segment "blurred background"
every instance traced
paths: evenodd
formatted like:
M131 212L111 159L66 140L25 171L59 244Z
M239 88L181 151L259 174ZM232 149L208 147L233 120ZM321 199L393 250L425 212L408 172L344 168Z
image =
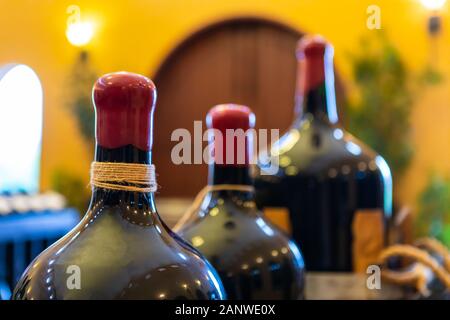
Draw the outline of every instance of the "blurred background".
M170 159L170 150L177 143L170 140L170 133L177 128L185 128L193 132L193 120L203 120L208 109L215 104L232 102L249 105L256 112L258 128L279 128L284 132L292 122L296 72L295 48L297 40L307 33L320 33L334 45L339 111L344 127L371 146L386 159L393 173L395 209L411 212L414 218L412 230L417 235L432 235L450 244L450 40L450 1L437 0L364 0L154 0L102 1L2 0L0 5L0 192L3 198L0 203L0 255L0 263L13 255L26 253L30 257L71 227L87 207L90 194L89 169L94 153L94 116L90 94L95 79L105 73L124 70L144 74L153 79L158 89L158 100L155 115L154 161L160 185L156 201L162 214L172 222L206 182L207 165L174 165ZM10 242L28 240L36 231L25 232L21 239L17 234L26 229L24 220L11 220L15 213L39 211L43 209L60 213L61 221L42 223L38 235L43 238L39 247L33 247L33 242L18 248ZM0 265L0 275L11 280L18 276L11 270ZM19 194L23 196L39 195L38 199L20 198L11 205L10 197Z

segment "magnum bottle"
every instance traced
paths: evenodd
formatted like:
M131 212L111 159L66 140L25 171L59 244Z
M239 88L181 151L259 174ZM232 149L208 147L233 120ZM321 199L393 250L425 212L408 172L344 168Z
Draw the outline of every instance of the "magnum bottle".
M385 245L392 203L392 184L390 170L384 159L353 136L345 131L339 123L335 94L333 67L333 48L322 38L318 36L306 37L300 41L297 52L298 64L298 74L295 107L296 118L286 133L272 146L270 157L278 158L279 168L278 173L271 175L259 174L256 179L257 202L269 216L278 221L288 221L284 225L292 234L304 254L306 269L310 271L350 271L365 272L368 265L375 262L380 251ZM264 172L267 158L260 157L259 162L260 171Z
M79 224L65 236L38 256L25 271L13 294L13 299L197 299L222 299L224 295L222 284L215 271L191 246L182 240L166 226L157 213L153 193L112 189L108 187L94 187L91 202L86 214ZM105 75L96 82L93 91L93 98L96 109L96 149L95 160L100 163L142 164L151 165L153 114L157 91L151 80L136 74L120 72Z
M197 211L179 229L180 235L195 246L216 268L223 282L229 299L295 299L303 297L304 275L304 266L301 254L297 246L285 235L263 217L256 207L250 172L250 159L252 155L251 142L251 135L246 134L244 138L238 138L238 131L247 132L254 127L255 117L249 108L241 105L217 105L210 110L207 116L207 125L210 131L209 141L213 148L214 160L209 166L208 191ZM228 135L229 129L234 136Z

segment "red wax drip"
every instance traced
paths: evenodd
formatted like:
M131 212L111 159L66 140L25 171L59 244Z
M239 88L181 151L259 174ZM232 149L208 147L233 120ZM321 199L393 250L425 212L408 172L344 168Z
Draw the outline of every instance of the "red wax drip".
M207 119L207 125L209 129L215 129L221 132L222 138L222 145L218 144L216 140L214 140L214 150L215 164L220 165L247 166L250 162L252 152L251 135L247 133L245 136L245 144L239 141L239 137L235 136L231 139L227 137L227 129L234 129L232 130L242 129L245 133L249 129L253 129L255 124L255 116L251 110L251 109L245 106L233 104L225 104L215 106L208 112ZM233 157L230 156L231 151L233 153ZM229 154L229 158L227 162L227 154ZM223 163L219 163L221 158Z
M107 148L118 148L128 145L132 145L139 149L146 151L150 151L152 147L152 137L153 115L154 107L156 99L156 90L155 86L151 80L143 76L137 74L125 72L118 72L105 75L98 79L93 88L93 99L96 111L96 137L98 145Z
M297 57L299 70L297 88L297 94L304 95L309 91L316 88L325 82L325 53L327 49L332 47L322 37L316 35L317 36L306 36L299 41L297 49Z

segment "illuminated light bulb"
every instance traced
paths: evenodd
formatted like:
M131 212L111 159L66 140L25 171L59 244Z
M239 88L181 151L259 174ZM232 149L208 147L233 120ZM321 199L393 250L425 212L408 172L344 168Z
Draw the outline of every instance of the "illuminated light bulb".
M438 10L442 8L445 5L446 1L447 0L420 0L423 6L430 10Z
M66 31L66 36L69 42L73 45L79 47L87 45L91 40L94 34L94 27L93 23L89 22L83 22L79 21L81 22L76 22L68 25Z

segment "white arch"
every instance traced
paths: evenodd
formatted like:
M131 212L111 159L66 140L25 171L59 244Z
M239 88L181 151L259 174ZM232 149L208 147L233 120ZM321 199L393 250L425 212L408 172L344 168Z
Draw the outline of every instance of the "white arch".
M32 193L37 192L39 187L40 160L41 152L43 109L43 92L40 80L35 72L30 67L20 64L10 64L0 68L0 191L9 191L14 192L22 190Z

